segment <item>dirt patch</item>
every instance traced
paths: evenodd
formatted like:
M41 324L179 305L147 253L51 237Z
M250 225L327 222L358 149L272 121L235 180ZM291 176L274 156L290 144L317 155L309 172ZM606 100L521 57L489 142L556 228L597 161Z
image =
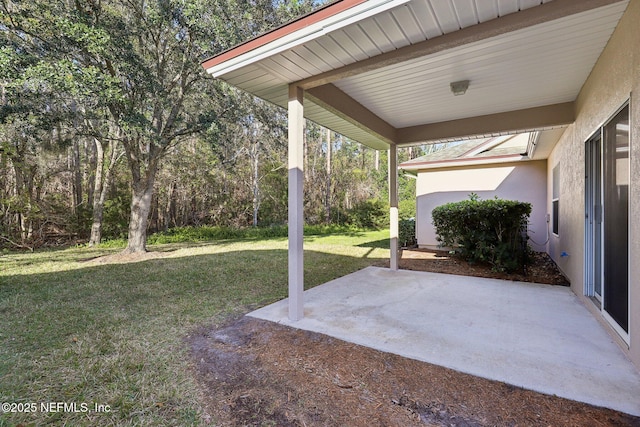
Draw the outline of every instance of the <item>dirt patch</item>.
M131 253L127 253L121 252L114 254L87 259L82 261L91 264L96 264L100 265L109 264L118 264L135 263L155 259L168 257L173 254L170 252L156 251L147 251L149 252Z
M199 383L204 387L205 417L211 424L229 426L547 426L640 426L640 419L613 411L521 389L499 382L483 379L444 368L359 346L316 333L294 329L266 321L244 317L219 328L201 328L188 338Z
M471 264L458 255L447 252L423 249L406 249L402 251L399 267L403 269L472 276L503 279L504 280L531 282L546 284L569 286L569 282L547 253L532 253L529 258L530 262L525 272L506 273L493 271L491 265Z

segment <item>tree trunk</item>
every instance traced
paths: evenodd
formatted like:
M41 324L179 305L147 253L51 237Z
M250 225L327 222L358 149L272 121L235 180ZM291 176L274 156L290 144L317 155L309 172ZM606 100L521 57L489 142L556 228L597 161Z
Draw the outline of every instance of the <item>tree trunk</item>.
M109 188L112 181L113 173L119 156L116 142L111 142L111 151L109 163L106 167L106 171L103 175L104 165L104 150L101 143L98 139L94 139L96 151L96 163L92 207L93 207L92 218L91 236L90 237L89 246L98 245L101 241L104 205Z
M259 176L259 142L254 142L251 149L252 153L252 166L253 172L252 176L253 204L253 222L252 220L253 227L257 227L258 223L258 214L260 207L260 199Z
M147 251L146 246L148 219L150 211L155 177L155 170L149 170L141 180L133 183L131 209L128 233L128 243L124 253L141 253Z
M163 226L164 231L167 231L169 229L172 218L175 218L175 204L174 197L177 185L177 184L174 180L170 185L167 200L163 221L164 221Z
M86 186L87 196L87 203L93 203L96 185L95 183L97 167L96 162L97 162L95 144L91 144L89 139L84 139L84 146L85 158L87 159L87 163L88 167L84 169L85 173Z
M20 232L20 240L22 245L24 245L31 239L32 231L32 225L29 219L29 213L31 210L31 194L28 190L30 186L28 182L29 178L25 177L24 170L22 162L24 157L21 153L21 148L17 152L16 156L10 159L13 166L15 181L14 193L20 202L21 205L17 214L17 224L19 224Z
M73 186L73 205L72 210L74 214L78 214L78 209L82 202L82 198L83 194L82 189L82 177L80 159L80 152L78 140L74 139L71 153L72 157L71 160L71 165L73 178L72 182Z
M102 230L102 223L103 219L104 207L103 203L94 203L94 207L92 216L93 218L89 243L89 247L97 245L101 242Z
M103 147L96 137L94 138L96 153L95 157L96 159L96 163L93 194L94 195L93 202L92 222L91 233L89 242L89 246L93 246L99 244L101 240L101 233L103 214L103 207L100 203L99 197L98 195L102 193L103 179L104 153Z
M158 167L158 163L160 156L156 146L149 144L148 162L145 168L139 160L138 153L131 150L133 144L130 143L124 147L128 150L129 165L132 173L132 196L128 234L128 243L123 253L139 253L146 252L147 229L154 188L154 184Z
M331 134L331 130L326 128L326 179L325 202L325 221L328 225L331 221L331 159L332 155Z

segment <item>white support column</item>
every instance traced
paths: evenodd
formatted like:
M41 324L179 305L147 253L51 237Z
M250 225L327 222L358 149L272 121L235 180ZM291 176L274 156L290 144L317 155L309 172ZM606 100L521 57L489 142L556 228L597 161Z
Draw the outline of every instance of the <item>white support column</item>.
M304 182L303 167L303 146L304 130L303 99L304 93L302 89L290 84L289 89L288 114L288 241L288 274L289 320L298 321L304 317L303 296L304 287L303 238L303 226L304 222L303 205L303 186Z
M398 196L398 178L397 155L397 149L396 145L391 145L388 154L389 161L388 164L390 215L390 269L394 271L398 270L399 265L398 252L399 230Z

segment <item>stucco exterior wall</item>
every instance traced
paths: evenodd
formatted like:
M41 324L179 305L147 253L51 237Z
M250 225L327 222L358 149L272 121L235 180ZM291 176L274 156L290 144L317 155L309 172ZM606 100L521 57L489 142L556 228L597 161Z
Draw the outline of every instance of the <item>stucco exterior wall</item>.
M582 89L576 101L576 121L565 132L548 159L548 184L550 190L552 169L559 163L561 167L559 236L550 238L548 251L571 281L573 290L604 325L610 329L612 337L617 340L636 366L640 368L640 106L637 101L640 90L640 2L632 0L603 52ZM630 151L630 169L631 179L629 191L630 208L629 255L630 311L629 334L629 346L623 341L603 318L595 304L584 295L584 258L585 178L585 142L630 99L631 140ZM547 209L551 209L550 194L547 201ZM560 256L564 251L568 256Z
M416 211L417 218L416 233L419 247L437 248L436 234L432 224L431 211L436 207L446 203L466 200L471 192L476 193L483 199L490 199L496 196L500 198L528 202L532 204L529 228L530 244L534 250L545 251L548 232L546 217L546 160L468 167L426 170L418 173L416 189L417 200Z

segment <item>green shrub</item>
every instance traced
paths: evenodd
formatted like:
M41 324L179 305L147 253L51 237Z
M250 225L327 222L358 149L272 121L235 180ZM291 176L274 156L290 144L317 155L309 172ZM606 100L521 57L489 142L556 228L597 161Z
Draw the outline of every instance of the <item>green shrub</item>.
M411 199L400 200L398 205L399 209L399 219L414 219L416 216L416 201L415 197Z
M148 237L147 243L152 244L160 244L177 243L210 241L236 239L251 237L256 237L255 235L260 233L269 234L271 238L275 234L280 234L282 230L275 231L264 228L248 229L214 226L186 226L182 227L175 227L163 232L153 234ZM283 234L286 236L286 229Z
M195 226L175 227L165 231L152 234L147 238L147 243L151 245L156 244L202 242L225 240L257 239L286 238L288 235L288 227L285 225L273 225L275 226L261 227L240 228L213 226ZM305 236L363 231L364 229L351 226L341 225L304 225L304 232ZM113 241L113 245L119 246L124 241Z
M415 227L416 227L415 219L412 218L408 219L401 219L399 222L399 243L400 247L410 247L414 246L417 242L416 237Z
M531 210L531 203L500 199L480 200L476 194L471 194L469 200L453 203L449 203L435 208L432 213L433 222L437 234L437 238L441 245L454 248L460 252L464 258L471 262L482 262L491 264L496 271L512 271L523 268L526 262L526 243L524 235Z
M340 233L356 233L366 231L370 230L357 227L347 225L335 224L323 224L313 225L304 224L304 236L317 236L333 234Z
M105 201L103 216L102 235L104 239L113 239L126 238L128 231L128 226L130 214L130 197L127 193L120 191L113 197Z
M369 200L365 200L354 205L352 209L349 210L349 223L354 226L367 229L374 228L379 228L388 224L388 205L384 202L378 199L373 199Z

